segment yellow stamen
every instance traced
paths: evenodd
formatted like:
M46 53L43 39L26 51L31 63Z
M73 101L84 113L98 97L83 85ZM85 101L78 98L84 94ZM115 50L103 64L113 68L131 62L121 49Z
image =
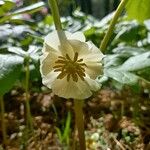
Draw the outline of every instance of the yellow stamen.
M83 63L83 59L78 59L78 53L76 52L74 56L73 60L70 58L68 54L66 54L66 57L60 56L59 56L57 61L55 63L56 65L52 68L54 68L54 72L60 72L60 73L57 78L58 79L63 79L64 77L68 77L67 78L68 83L71 77L73 81L76 82L77 82L79 78L84 81L85 73L85 69L86 65L87 64Z

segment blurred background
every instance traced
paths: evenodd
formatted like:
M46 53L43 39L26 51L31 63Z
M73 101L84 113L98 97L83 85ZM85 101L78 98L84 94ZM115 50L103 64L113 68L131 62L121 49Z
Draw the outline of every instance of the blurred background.
M74 10L78 8L82 11L86 13L84 14L89 14L99 18L101 18L103 17L114 10L115 10L119 3L119 0L58 0L60 10L62 16L71 15ZM26 1L18 0L14 0L14 1L23 6L27 6L31 4L33 4L39 1L40 0L24 0ZM47 2L48 1L44 0L43 1L47 3Z

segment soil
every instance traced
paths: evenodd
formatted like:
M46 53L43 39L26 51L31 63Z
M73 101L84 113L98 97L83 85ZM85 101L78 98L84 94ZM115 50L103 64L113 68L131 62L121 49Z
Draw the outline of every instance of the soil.
M86 100L84 104L85 128L86 142L87 150L150 150L150 105L150 97L148 93L141 92L140 94L133 94L129 88L125 88L121 91L117 91L109 88L103 88L92 97ZM32 150L73 150L73 144L76 148L78 150L78 141L77 134L78 133L74 132L75 128L74 115L73 100L67 100L57 97L53 93L49 92L34 92L30 93L30 101L31 111L33 122L34 130L32 133L26 126L25 98L25 94L22 89L16 88L11 91L4 96L5 110L5 121L7 129L7 144L2 146L2 131L0 127L0 150L6 149L7 150L25 150L23 149ZM70 133L62 143L56 129L56 128L63 132L68 112L71 112L71 116Z

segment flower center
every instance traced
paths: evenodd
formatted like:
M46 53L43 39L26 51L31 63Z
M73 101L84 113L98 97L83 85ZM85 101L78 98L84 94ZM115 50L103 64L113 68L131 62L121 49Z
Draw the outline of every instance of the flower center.
M66 75L67 77L67 81L69 81L72 76L73 81L77 82L78 81L78 77L79 78L84 81L85 73L85 69L83 68L87 66L85 65L87 64L83 63L83 59L78 59L78 53L76 52L72 61L68 54L66 54L66 57L59 56L57 61L55 63L56 65L52 68L54 68L54 72L60 72L60 73L57 77L57 79L61 79L65 77Z

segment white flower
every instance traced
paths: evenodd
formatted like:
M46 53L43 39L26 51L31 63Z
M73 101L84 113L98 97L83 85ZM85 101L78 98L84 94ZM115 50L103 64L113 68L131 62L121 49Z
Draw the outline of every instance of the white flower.
M52 89L53 93L61 97L68 98L80 99L84 99L89 97L91 96L93 91L97 91L100 87L99 83L95 80L98 75L101 74L102 70L102 66L101 61L103 57L103 55L97 47L91 42L85 42L85 36L80 32L72 33L60 31L53 31L52 33L48 34L45 38L43 50L42 49L43 54L41 57L41 61L40 72L41 70L42 80L43 84L47 86L48 88Z

